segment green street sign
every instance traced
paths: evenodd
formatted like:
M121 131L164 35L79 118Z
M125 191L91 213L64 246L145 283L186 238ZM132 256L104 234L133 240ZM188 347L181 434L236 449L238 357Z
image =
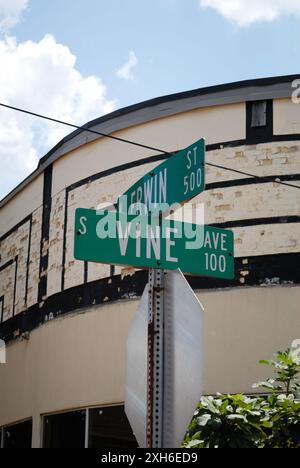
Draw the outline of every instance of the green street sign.
M205 140L201 139L186 149L174 155L147 174L129 189L123 196L127 196L127 207L136 204L144 204L150 212L153 207L168 205L170 207L175 204L181 204L193 198L205 190ZM118 210L123 212L128 210L122 210L121 197L118 201ZM166 212L167 207L161 210Z
M160 220L149 222L149 217L130 217L114 212L98 212L94 210L77 209L75 217L75 241L74 256L78 260L108 264L133 266L139 268L175 270L180 269L184 273L227 279L234 279L234 243L232 231L224 230L206 226L200 226L187 223L183 223L165 218Z

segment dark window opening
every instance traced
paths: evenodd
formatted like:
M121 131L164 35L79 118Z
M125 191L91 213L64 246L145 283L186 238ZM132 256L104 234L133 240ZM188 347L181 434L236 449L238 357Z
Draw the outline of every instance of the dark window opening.
M246 103L246 126L247 144L253 145L269 141L271 141L273 137L273 100L264 100L260 101L250 101Z
M116 407L110 407L93 409L46 416L43 421L43 447L46 448L102 448L106 449L129 448L137 448L138 444L134 436L124 410L124 406L118 406ZM86 419L86 415L88 415L88 425Z
M32 442L32 421L27 421L22 423L7 427L3 428L3 448L12 449L27 449L31 448Z
M64 448L68 449L75 448L85 448L85 429L86 411L78 411L63 414L48 416L44 418L44 433L43 448Z
M93 409L89 410L89 448L137 448L138 446L137 442L133 434L132 430L125 413L123 405L118 407L114 407Z
M252 128L263 127L267 126L267 101L259 101L257 102L253 102L252 105L252 119L251 124Z

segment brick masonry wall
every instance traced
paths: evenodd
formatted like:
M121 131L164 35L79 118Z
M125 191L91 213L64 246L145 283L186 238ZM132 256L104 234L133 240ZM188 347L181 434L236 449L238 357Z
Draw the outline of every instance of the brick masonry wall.
M13 316L25 311L29 307L33 305L37 302L37 294L39 279L40 246L41 238L41 230L42 208L42 206L32 214L31 219L27 221L23 224L10 235L1 241L0 289L0 297L4 296L4 308L3 321L7 320Z
M194 201L205 203L206 223L210 224L260 219L266 219L266 224L232 228L235 234L236 257L245 257L300 252L300 223L290 224L268 224L267 219L280 216L300 216L300 191L270 182L261 184L244 185L208 190ZM65 246L64 290L82 284L85 271L84 263L76 261L73 256L74 218L76 207L95 208L101 203L113 202L136 181L158 163L151 163L91 181L75 188L71 188L52 195L52 205L49 242L43 245L43 254L49 254L48 270L41 273L48 276L47 295L43 300L61 291L63 267L63 250ZM0 297L4 296L4 308L3 319L7 320L14 314L18 314L38 302L38 289L41 241L42 207L32 213L32 222L28 221L1 242L0 281ZM263 176L282 176L300 174L300 142L287 142L228 148L208 152L206 161ZM207 184L243 179L244 177L224 170L207 167ZM88 282L110 276L110 266L104 265L88 264ZM247 263L245 263L245 277L247 274ZM300 186L300 180L292 183ZM116 273L120 273L120 268L116 268ZM64 243L64 230L67 237ZM98 145L101 151L101 139ZM1 269L10 262L6 269Z

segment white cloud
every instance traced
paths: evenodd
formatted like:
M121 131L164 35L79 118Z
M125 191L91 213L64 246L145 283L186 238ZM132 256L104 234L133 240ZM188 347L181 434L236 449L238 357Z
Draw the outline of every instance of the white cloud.
M18 44L15 38L7 37L0 41L0 74L0 102L14 106L27 109L79 125L114 110L117 105L116 101L108 100L106 87L98 77L94 76L83 77L76 68L76 58L67 47L57 43L54 37L47 34L40 42L29 41ZM35 168L39 159L64 136L70 132L70 128L44 121L8 110L0 107L0 199Z
M300 0L200 0L200 5L203 7L210 7L216 10L227 19L238 24L240 26L247 26L255 22L271 22L283 15L300 15Z
M28 0L0 0L0 32L6 32L20 22L22 15L23 11L27 8L28 4Z
M128 62L117 71L117 76L120 78L127 80L133 80L134 76L133 72L138 63L138 60L136 55L134 51L130 51L129 53L129 57Z

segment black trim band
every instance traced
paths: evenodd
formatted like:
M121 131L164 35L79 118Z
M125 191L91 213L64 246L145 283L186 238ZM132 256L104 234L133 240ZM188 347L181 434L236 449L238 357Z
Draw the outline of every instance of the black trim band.
M31 218L32 218L32 214L29 215L13 227L10 230L0 237L0 242L2 242L5 240L22 226L28 222L30 222Z
M18 265L18 257L17 255L14 259L9 261L0 268L0 272L1 272L8 268L14 264L15 264L14 287L13 294L12 314L13 318L15 315L15 309L16 295L17 285ZM3 298L3 304L4 302L4 296L0 297ZM4 305L3 307L2 314L4 310Z
M44 301L42 300L47 294L47 273L49 258L48 247L44 253L45 246L49 243L50 227L50 222L52 203L52 179L53 167L51 164L44 172L43 204L42 227L41 239L40 254L39 280L38 297L38 302Z
M0 299L1 312L0 319L0 324L2 324L4 316L4 296L1 296Z
M121 172L155 162L160 162L170 158L164 154L154 156L150 157L141 159L120 165L98 173L94 174L71 185L67 187L67 191L69 192L89 183L115 174ZM300 136L299 139L300 141Z
M41 159L37 169L0 202L0 207L21 190L51 164L68 152L76 149L87 142L95 140L95 134L93 139L89 137L85 129L99 129L103 133L108 134L152 121L200 108L225 105L260 100L270 100L284 98L290 98L292 89L292 83L299 78L299 74L293 75L243 81L208 87L160 97L133 105L116 111L89 122L80 129L73 132L64 138Z
M13 302L13 318L15 315L16 297L17 286L18 270L18 256L16 256L15 261L15 270L14 285Z
M82 186L95 181L112 175L121 172L156 162L161 162L166 160L169 158L164 154L158 155L123 164L101 172L94 174L71 185L66 188L66 192L70 192ZM282 181L295 181L300 180L300 174L295 175L269 176L262 178L257 174L257 178L252 178L236 179L228 181L207 184L206 190L230 187L234 187L236 185L243 185L273 182L279 179ZM246 140L242 140L244 141L221 143L216 144L218 145L209 145L206 147L206 151L213 151L235 146L235 142L239 146L246 145ZM300 134L295 135L295 141L300 141ZM286 137L281 141L286 141Z
M163 104L186 99L200 97L211 94L217 94L226 91L234 91L238 89L243 89L251 87L263 87L272 86L278 84L290 84L295 80L300 78L299 74L295 75L291 75L251 80L248 80L203 88L159 97L117 110L112 113L99 118L87 123L85 126L88 129L105 123L113 120L119 117L122 117L140 110ZM40 159L39 167L45 164L56 151L60 149L63 145L71 140L82 132L81 130L76 130L59 142L47 155Z
M77 188L88 183L113 174L154 162L158 162L167 159L167 155L156 155L156 156L132 162L98 173L69 186L66 191L64 222L62 270L61 277L61 290L63 291L65 287L66 238L68 218L68 207L69 193ZM295 175L273 176L267 176L262 179L246 178L207 184L206 190L215 190L225 188L258 184L272 183L279 179L287 182L300 180L300 173ZM44 202L42 238L49 241L51 207L52 199L52 166L49 166L47 174L45 172L44 187ZM219 224L218 227L228 228L241 227L270 224L295 223L299 223L299 217L294 216L288 217L270 218L235 221ZM0 238L0 242L6 239L24 224L30 221L30 227L27 262L26 285L25 303L26 305L28 294L28 285L30 257L32 222L32 214L24 219L6 233ZM43 298L47 293L47 276L43 276L43 271L48 269L48 252L40 261L40 275L42 275L40 282L38 302L41 302ZM88 264L86 264L84 270L84 282L87 283L88 279ZM208 152L216 149L215 145L211 145L207 147ZM217 144L221 148L227 145L232 146L232 143ZM0 271L13 263L12 259L8 264L0 268ZM113 266L110 273L113 277ZM297 139L300 139L300 135L297 135ZM41 245L41 255L42 253L42 243ZM242 144L239 140L238 145Z
M25 306L27 305L28 289L29 279L30 257L31 248L32 226L32 214L31 214L19 223L1 238L0 242L7 239L11 235L15 232L21 227L25 224L29 222L28 246L27 254L26 269L26 278L25 291L24 302ZM17 283L18 261L18 256L13 259L9 261L4 265L0 267L0 272L4 270L10 266L16 261L16 270L15 275L14 292L13 315L15 312L15 303Z
M68 206L70 189L68 187L65 192L65 206L64 215L63 236L63 245L62 260L61 281L61 291L64 291L65 287L65 278L66 258L67 243L66 238L67 233L68 215Z
M116 173L125 171L137 167L155 162L160 162L168 159L168 155L162 154L132 162L103 171L81 180L73 184L66 188L64 220L63 245L61 281L61 290L64 291L65 287L66 253L66 239L68 219L68 205L70 192L82 186L95 181L112 175ZM234 187L261 184L272 183L278 180L289 182L290 181L296 181L300 180L300 173L295 175L271 176L267 176L262 179L258 178L250 178L238 179L208 184L206 186L206 191ZM260 219L242 220L213 225L224 228L244 227L251 226L269 224L296 223L300 222L300 218L296 216L288 216L290 217L267 218ZM88 264L84 265L84 275L83 282L86 284L88 276ZM209 145L206 150L211 151ZM113 276L113 269L111 269L111 276ZM300 141L300 134L297 136Z
M31 248L32 228L32 216L31 214L30 223L29 233L28 242L27 260L26 265L26 280L25 293L24 302L26 308L27 306L28 293L29 281L29 273L30 265L31 259L30 261L31 252Z
M104 279L76 287L50 297L45 302L42 308L37 304L26 311L0 325L0 339L10 341L24 333L33 330L42 324L58 317L97 305L103 305L121 300L141 297L148 279L148 271L139 271L133 276L128 276L123 279L119 276ZM300 285L300 253L288 254L241 258L235 260L236 275L234 280L228 281L199 277L187 277L188 281L194 290L202 290L232 288L238 287L268 285Z
M11 260L7 262L7 263L0 267L0 272L4 271L6 269L13 264L15 260Z
M73 184L67 187L67 193L89 183L112 175L121 172L156 162L161 162L166 160L170 157L163 154L145 158L120 165L92 175ZM233 187L236 181L240 185L246 185L249 183L266 183L268 178L271 183L277 179L284 181L295 180L300 180L300 175L267 176L262 179L250 178L227 181L207 185L205 189L222 188L231 183ZM206 146L206 150L207 152L242 146L247 146L247 140L238 140L240 141L220 143ZM278 141L300 141L300 134L295 135L289 135L294 139L288 140L286 136L282 136L280 140L275 137L277 142ZM273 142L273 136L271 140L267 138L264 143ZM176 154L178 151L172 153ZM257 177L260 178L259 174Z
M228 229L246 227L267 225L284 224L291 224L300 223L300 216L288 216L284 217L275 217L269 218L253 219L249 219L233 221L221 223L216 223L212 224L212 226L224 229Z
M211 183L206 185L206 191L211 190L215 190L226 188L232 188L242 186L255 185L271 183L275 183L276 181L287 182L291 182L300 181L300 174L295 174L293 175L271 176L265 176L262 178L247 178L230 180L221 182Z
M12 315L14 318L15 314L16 302L17 290L18 270L19 259L18 255L12 260L11 260L4 265L0 268L0 272L4 271L5 270L14 264L15 264L14 287L13 298L12 311ZM1 296L0 301L0 303L2 298L3 305L2 303L2 308L1 323L3 318L2 316L4 312L4 296L5 295Z
M86 260L84 263L84 284L88 283L88 263Z

